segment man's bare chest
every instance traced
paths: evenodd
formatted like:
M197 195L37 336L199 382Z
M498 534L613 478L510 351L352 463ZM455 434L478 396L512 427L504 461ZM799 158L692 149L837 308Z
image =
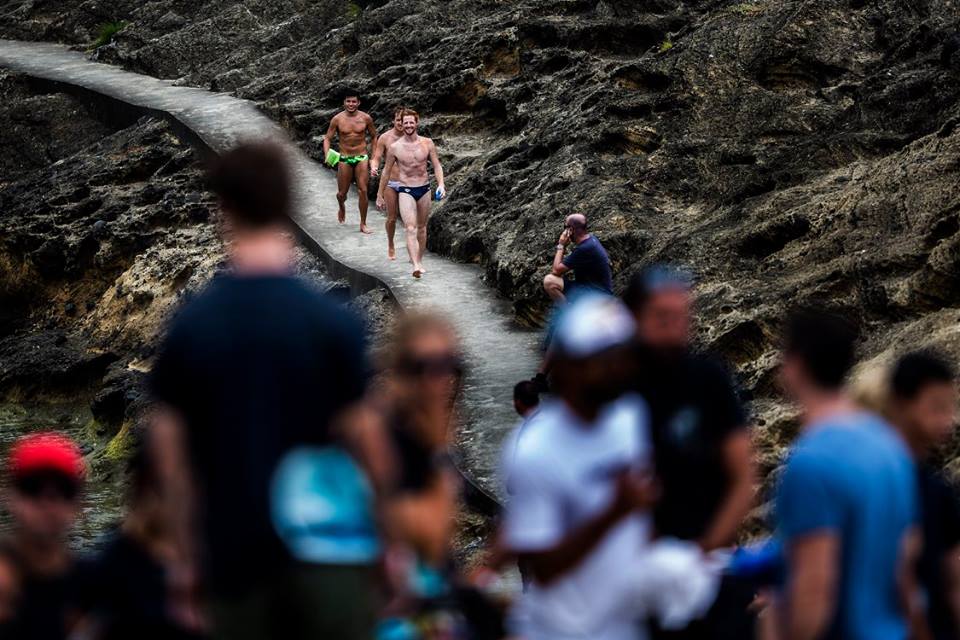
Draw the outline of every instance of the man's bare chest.
M358 119L356 121L342 120L338 123L338 130L341 135L349 135L353 136L363 134L366 129L366 124Z
M429 157L429 153L423 144L418 144L416 145L402 145L398 158L402 164L409 165L424 165Z

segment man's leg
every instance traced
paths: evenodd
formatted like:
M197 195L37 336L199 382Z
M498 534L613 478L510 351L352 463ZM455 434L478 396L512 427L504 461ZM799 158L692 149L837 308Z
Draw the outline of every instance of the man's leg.
M337 199L339 208L338 211L338 220L341 224L345 222L346 215L345 204L348 191L354 176L353 167L344 162L338 163L337 184L338 188Z
M417 207L416 202L410 194L399 194L398 201L399 214L403 222L406 238L406 244L411 263L413 264L415 277L419 277L422 272L422 265L420 264L418 240L417 235Z
M421 264L421 272L425 273L422 267L423 256L425 252L427 244L427 223L431 208L431 198L429 193L417 200L417 234L419 249L418 260Z
M395 237L396 225L398 214L398 194L394 189L387 187L384 192L384 197L386 204L386 213L387 217L385 226L386 228L388 243L388 258L394 261L396 256L395 245ZM382 179L386 179L385 175Z
M546 275L543 281L543 286L545 291L554 303L564 303L566 300L564 293L564 279L551 273Z
M368 234L372 232L366 224L368 209L368 195L369 165L368 161L356 163L354 173L357 185L358 197L358 202L360 217L360 231Z

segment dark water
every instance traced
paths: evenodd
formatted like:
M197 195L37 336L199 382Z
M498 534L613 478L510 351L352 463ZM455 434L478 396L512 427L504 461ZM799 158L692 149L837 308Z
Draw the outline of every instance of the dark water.
M5 462L8 449L17 438L31 432L54 430L66 433L84 443L83 432L85 427L92 419L87 402L77 402L59 404L0 404L0 455ZM118 478L103 478L102 469L90 474L86 489L82 499L82 511L76 528L71 538L72 545L76 548L89 548L107 528L118 520L122 511L122 487ZM0 509L0 535L6 532L10 525L8 513Z

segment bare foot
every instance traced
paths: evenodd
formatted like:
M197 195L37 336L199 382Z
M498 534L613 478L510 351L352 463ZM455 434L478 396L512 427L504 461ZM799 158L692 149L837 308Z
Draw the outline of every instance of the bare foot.
M365 234L371 234L373 233L371 229L365 224L361 224L360 227L360 231Z
M346 218L345 203L340 202L338 212L338 221L341 225L344 223Z
M394 247L388 247L388 259L392 261L396 260L396 256L395 249Z

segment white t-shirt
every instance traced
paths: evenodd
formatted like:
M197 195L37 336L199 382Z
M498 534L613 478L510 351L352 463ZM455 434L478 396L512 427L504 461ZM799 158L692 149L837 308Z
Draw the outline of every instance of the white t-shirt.
M593 425L582 422L561 400L549 400L525 426L521 438L509 440L504 456L504 477L509 479L511 492L504 529L506 545L515 552L532 552L551 549L572 531L598 516L613 501L616 475L626 468L649 470L651 453L646 405L638 395L625 396L604 409ZM638 621L643 612L632 602L636 586L630 582L640 569L651 532L649 516L630 515L617 524L581 563L546 587L533 583L520 598L513 617L518 622L516 632L529 640L547 639L635 640L646 636Z

